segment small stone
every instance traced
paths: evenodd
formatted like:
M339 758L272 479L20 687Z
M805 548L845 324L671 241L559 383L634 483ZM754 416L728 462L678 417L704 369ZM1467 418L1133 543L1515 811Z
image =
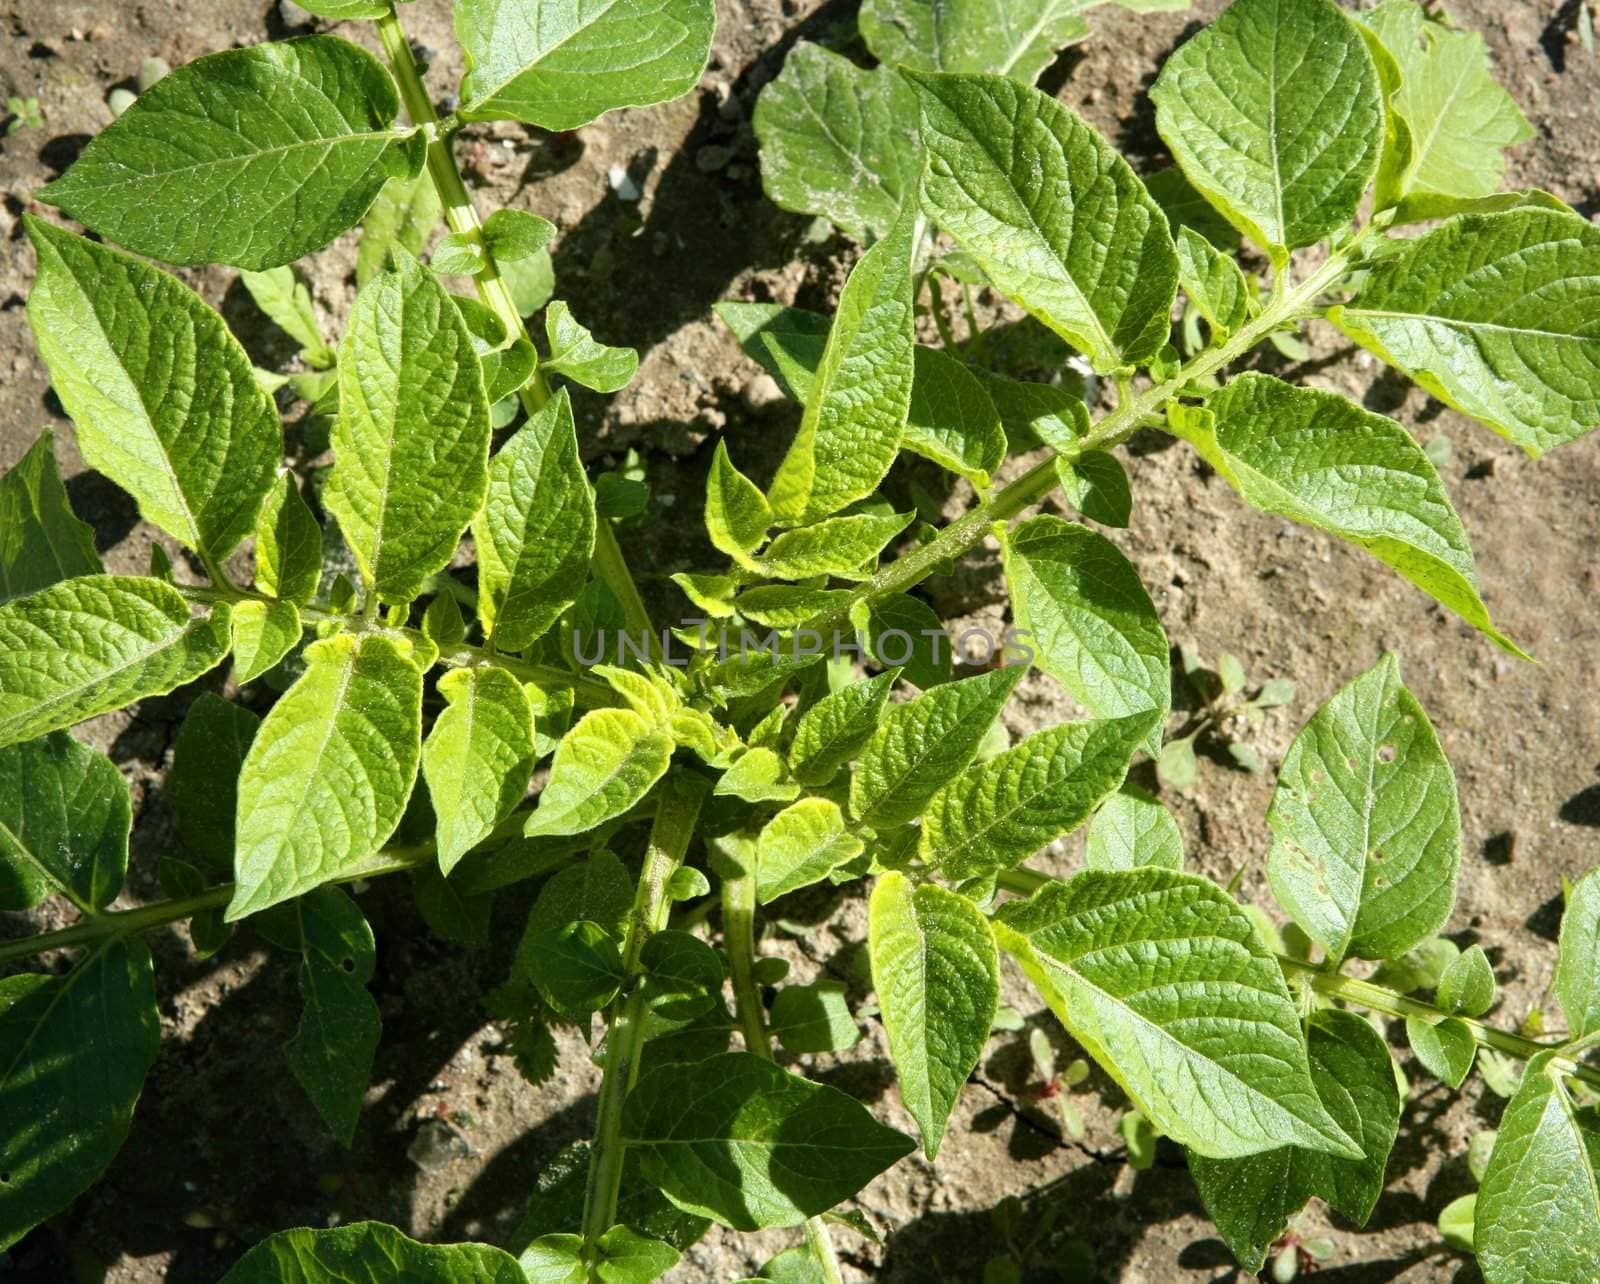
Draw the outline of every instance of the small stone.
M776 380L770 374L762 373L748 381L743 390L743 399L748 409L757 414L766 414L784 401L784 395Z
M642 197L642 191L638 184L623 167L614 165L608 171L608 183L617 198L624 203L637 203Z
M714 144L701 147L697 152L695 158L696 167L703 173L713 173L726 167L734 157L732 148Z
M136 100L136 94L123 87L113 88L107 98L108 106L115 116L121 116Z
M406 1153L409 1160L424 1172L434 1172L456 1161L470 1156L471 1148L465 1139L448 1124L441 1120L430 1120L422 1125L408 1147Z
M170 65L163 59L158 56L151 55L142 59L137 75L137 86L140 93L147 91L170 72Z

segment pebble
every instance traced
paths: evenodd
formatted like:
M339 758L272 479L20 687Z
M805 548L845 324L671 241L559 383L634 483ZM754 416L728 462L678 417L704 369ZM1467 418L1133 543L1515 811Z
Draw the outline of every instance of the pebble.
M407 1158L423 1172L434 1172L457 1160L471 1156L471 1147L463 1137L442 1120L431 1120L421 1126L407 1149Z
M147 91L170 72L170 65L162 58L152 55L144 58L141 62L137 75L138 92L143 93Z
M116 87L109 93L107 101L111 111L116 116L123 114L136 100L136 95L131 91L123 87Z
M622 166L614 165L608 171L608 184L619 200L625 203L636 203L642 198L642 192L638 184Z
M747 408L754 413L761 414L767 413L783 402L784 396L780 386L770 374L762 373L747 382L743 390L743 399Z
M701 147L697 152L695 158L696 167L703 173L713 173L726 167L734 157L734 149L721 145L714 144Z

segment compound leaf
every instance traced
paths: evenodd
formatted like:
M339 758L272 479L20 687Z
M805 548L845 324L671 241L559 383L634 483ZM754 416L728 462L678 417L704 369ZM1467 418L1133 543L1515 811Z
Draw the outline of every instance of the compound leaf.
M861 839L851 832L837 803L821 798L803 798L783 810L766 823L757 839L755 871L758 903L766 904L797 889L820 881L833 870L853 859L864 849Z
M1126 782L1103 802L1088 825L1085 846L1085 862L1089 869L1124 870L1147 865L1179 870L1183 863L1182 835L1172 814L1159 800L1137 786Z
M1460 821L1454 777L1425 712L1401 682L1397 659L1391 653L1337 693L1313 715L1286 753L1267 818L1274 834L1267 875L1275 896L1300 927L1333 957L1395 958L1435 934L1453 907L1460 854Z
M40 191L40 196L96 231L139 253L177 264L225 263L251 269L275 268L321 248L359 221L388 177L416 174L423 162L425 141L420 133L394 130L399 98L387 71L371 54L337 37L313 36L215 53L178 68L162 78L87 146L66 174Z
M803 785L816 786L825 784L862 749L879 723L891 689L901 670L894 667L872 678L856 682L819 700L798 719L788 754L790 773Z
M29 216L23 223L38 253L38 272L28 303L28 316L53 385L76 428L76 441L86 463L135 496L142 515L196 551L221 561L251 530L282 453L281 430L273 404L258 385L248 357L215 312L175 278L137 259Z
M411 1240L387 1223L359 1222L330 1229L297 1228L274 1233L252 1247L223 1278L220 1284L390 1284L399 1279L427 1280L430 1284L527 1284L527 1277L514 1258L501 1249L483 1244L431 1245Z
M18 463L0 477L0 604L69 578L100 573L104 569L93 542L92 529L74 515L54 457L53 432L48 429L40 435Z
M1089 31L1081 12L1088 7L1083 0L973 0L949 5L938 0L864 0L859 18L862 35L872 53L886 64L936 72L997 73L1031 86L1063 47L1081 40Z
M60 731L45 737L0 749L0 910L31 909L52 892L60 892L85 913L92 914L106 907L121 890L126 872L132 808L127 783L110 759Z
M554 756L549 779L524 830L525 836L581 834L624 812L639 802L666 772L675 745L666 731L631 709L604 708L588 712L561 741Z
M588 329L574 319L567 304L558 300L548 306L545 323L551 354L542 364L547 371L563 375L584 386L602 393L616 392L631 380L638 366L638 353L632 348L605 345L595 340Z
M1592 871L1577 882L1568 894L1560 928L1560 940L1554 985L1572 1039L1581 1038L1600 1028L1600 871Z

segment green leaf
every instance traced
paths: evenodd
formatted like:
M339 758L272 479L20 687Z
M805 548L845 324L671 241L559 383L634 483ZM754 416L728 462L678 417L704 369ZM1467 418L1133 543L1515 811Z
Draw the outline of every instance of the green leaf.
M313 643L305 650L306 670L266 716L250 747L239 780L235 865L237 887L225 916L231 922L303 893L350 871L378 850L398 825L415 781L419 761L422 682L408 643L375 633L358 636L346 634Z
M375 947L371 930L356 903L339 888L322 887L293 902L304 955L299 970L299 983L304 1002L300 1025L284 1049L292 1072L337 1140L348 1149L352 1144L382 1028L378 1004L366 988L375 968Z
M793 526L813 522L871 494L886 474L897 453L910 402L913 373L913 309L911 268L918 219L907 209L893 228L857 261L846 282L799 429L766 496L778 523Z
M1056 725L1036 733L1000 755L971 767L942 786L927 804L918 845L918 857L952 881L984 876L1006 869L1081 825L1104 799L1121 785L1133 754L1146 742L1154 715L1147 712L1127 717Z
M1104 451L1088 450L1071 457L1059 456L1055 460L1058 479L1067 502L1086 518L1116 528L1126 528L1131 517L1132 499L1127 473L1116 457Z
M373 56L342 38L315 36L214 53L168 73L87 145L68 172L38 194L95 231L134 251L175 264L223 263L259 270L290 262L326 245L361 218L388 177L416 174L423 162L425 141L419 132L400 133L393 128L400 101L390 76Z
M716 951L706 942L686 931L669 929L653 933L641 949L640 963L645 973L643 985L647 1005L651 1011L670 1021L688 1020L703 1014L717 1003L724 981L723 965Z
M923 71L997 73L1031 86L1062 47L1080 41L1089 31L1081 12L1088 6L1081 0L969 0L949 5L936 0L864 0L860 17L861 33L870 50L882 62Z
M666 772L674 747L671 736L631 709L606 708L589 711L562 740L555 754L548 783L540 794L537 806L524 830L525 836L581 834L624 812L639 802Z
M1486 1284L1519 1284L1531 1280L1559 1281L1593 1279L1600 1270L1600 1204L1594 1159L1600 1140L1590 1109L1580 1112L1563 1083L1554 1053L1544 1052L1527 1062L1519 1088L1502 1115L1494 1148L1478 1194L1473 1243Z
M150 953L141 938L113 937L87 955L65 977L23 972L0 980L0 1115L10 1122L0 1140L0 1251L67 1205L98 1178L121 1147L146 1075L158 1052L160 1030Z
M545 632L578 596L593 549L596 525L593 497L579 457L569 398L563 388L506 443L490 462L487 500L472 525L479 558L479 611L486 631L502 650L521 651Z
M1143 176L1147 189L1166 215L1174 238L1179 236L1181 228L1188 227L1201 234L1214 247L1229 254L1236 253L1241 243L1241 235L1189 181L1178 167L1172 166Z
M644 1076L628 1097L623 1111L622 1139L638 1153L642 1173L680 1207L742 1230L797 1224L847 1199L914 1147L909 1138L878 1123L861 1104L837 1089L805 1080L752 1053L730 1052L696 1063L666 1065Z
M253 712L207 691L192 703L176 737L167 787L185 849L214 872L231 871L233 866L238 777L261 720Z
M549 246L557 236L556 224L541 216L517 209L501 208L493 211L485 220L483 231L485 242L496 261L516 261L531 258Z
M715 20L713 0L619 0L598 4L553 3L549 0L460 0L454 6L456 37L466 57L467 72L461 84L461 116L470 119L515 119L556 131L575 129L619 107L649 105L680 97L698 82L707 60Z
M392 246L398 245L414 256L420 256L440 221L442 208L432 177L424 171L412 177L396 177L386 181L362 220L362 233L356 259L356 279L358 287L364 287L370 278L383 268Z
M1334 958L1395 958L1436 933L1453 907L1460 856L1460 820L1454 777L1423 709L1402 684L1397 660L1391 653L1337 693L1315 713L1285 755L1267 820L1274 834L1267 872L1275 897L1300 927Z
M920 345L914 348L914 374L911 400L901 446L925 457L985 488L1006 453L1007 443L998 412L980 380L965 365L941 351Z
M802 403L809 401L812 384L826 348L831 319L823 314L777 304L724 301L714 305L714 311L738 339L742 350L772 375L790 397Z
M1087 124L1047 95L1000 76L908 74L921 93L924 142L930 156L922 194L928 213L978 262L997 288L1090 357L1097 370L1107 371L1152 357L1167 340L1177 281L1177 260L1166 219L1124 160Z
M921 814L938 789L972 761L989 727L1026 670L1014 665L932 688L914 700L891 707L866 746L851 779L849 806L853 818L877 830L908 822Z
M533 710L523 686L503 668L454 669L439 679L437 688L447 703L422 747L422 769L438 820L437 843L440 870L446 875L469 849L485 839L526 795L535 760Z
M1560 941L1554 981L1554 988L1567 1021L1571 1039L1582 1038L1600 1028L1600 871L1592 871L1577 882L1568 893L1560 927Z
M1474 1251L1474 1227L1476 1215L1477 1192L1452 1200L1441 1212L1436 1224L1441 1238L1446 1245L1457 1252L1470 1253Z
M1160 801L1137 786L1125 782L1115 793L1111 794L1095 813L1086 834L1085 861L1089 869L1124 870L1147 865L1179 870L1183 863L1182 835L1173 816Z
M914 887L902 874L891 872L879 877L871 898L869 913L869 947L872 975L904 1103L918 1123L928 1159L936 1158L952 1107L985 1048L999 1002L999 957L988 921L969 900L931 884Z
M1470 1028L1458 1017L1446 1017L1433 1021L1408 1016L1405 1026L1409 1043L1423 1067L1453 1088L1458 1088L1471 1070L1476 1052L1476 1045Z
M391 0L310 0L301 7L312 13L332 20L375 19L387 16L392 10Z
M172 587L155 579L94 575L65 581L0 606L0 747L30 739L184 685L215 667L228 652L228 610L224 604L213 608L210 615L192 619L190 604Z
M706 485L705 524L713 545L741 565L752 567L757 565L748 555L762 543L773 519L772 511L758 487L735 468L728 455L725 439L718 439Z
M556 935L578 921L592 921L609 934L620 938L624 934L634 898L634 880L616 854L602 848L578 864L570 864L553 875L541 890L529 916L516 970L526 972L524 955L531 937Z
M1600 229L1574 214L1527 207L1499 214L1461 216L1377 263L1351 303L1329 309L1328 316L1347 335L1422 385L1433 396L1481 421L1535 457L1600 425Z
M488 405L470 333L444 287L403 250L395 250L392 267L379 274L359 293L339 352L340 408L332 439L336 460L323 495L326 508L336 519L365 579L385 602L409 602L419 594L426 578L448 565L464 529L483 503L487 484L490 429Z
M543 366L547 371L563 375L595 391L609 393L619 390L630 382L638 366L638 354L633 348L608 346L593 339L588 329L573 319L567 304L558 300L550 304L546 314L546 331L551 351Z
M952 674L953 649L943 623L930 605L905 593L890 593L858 603L851 613L852 624L866 635L868 655L885 667L899 667L907 681L923 690L948 682Z
M55 460L53 432L47 429L37 438L20 461L0 477L0 604L70 578L101 573L103 568L93 542L93 530L74 515Z
M1169 644L1154 607L1131 564L1112 542L1086 527L1043 514L1017 526L1006 542L1006 572L1018 629L1029 631L1037 665L1057 680L1096 717L1112 718L1150 711L1148 749L1158 748L1163 718L1171 706Z
M450 276L476 276L485 266L485 251L480 237L473 233L459 232L445 235L435 245L429 259L429 268L436 274Z
M874 241L887 235L906 206L915 203L922 158L917 136L915 94L891 66L864 70L840 55L812 42L801 42L787 52L780 75L762 89L751 118L760 147L763 188L778 206L804 215L823 215L860 241Z
M713 793L717 795L737 797L749 802L789 801L799 794L799 785L786 779L783 758L771 748L753 747L744 752L739 758L719 779Z
M299 1228L278 1232L255 1244L223 1278L220 1284L392 1284L401 1279L438 1284L527 1284L527 1279L517 1261L503 1250L483 1244L426 1245L410 1239L393 1227L379 1222L359 1222L331 1229Z
M325 341L309 290L291 266L284 265L261 272L243 271L239 278L262 312L282 330L301 345L300 357L316 369L324 369L333 365L337 354Z
M1402 1103L1387 1045L1369 1023L1351 1012L1329 1009L1312 1014L1307 1029L1308 1054L1318 1095L1329 1116L1362 1145L1362 1158L1337 1158L1325 1152L1287 1146L1243 1158L1209 1159L1193 1153L1188 1165L1206 1209L1233 1254L1247 1272L1261 1271L1269 1248L1281 1237L1289 1220L1315 1194L1357 1224L1365 1224L1382 1190L1387 1160L1397 1135Z
M1249 287L1235 259L1215 248L1201 233L1190 227L1180 227L1177 233L1177 247L1180 283L1194 305L1216 333L1223 337L1238 329L1247 318L1250 299Z
M1479 1018L1494 1005L1496 993L1494 972L1482 947L1474 944L1446 967L1436 994L1436 1005L1452 1014Z
M215 312L174 278L141 261L28 216L23 223L38 253L39 269L28 302L28 318L54 387L76 428L76 442L86 463L135 496L142 515L195 550L221 561L249 534L282 452L281 431L273 404L257 384L249 359Z
M1388 97L1389 109L1403 121L1408 145L1403 152L1386 152L1374 203L1379 211L1400 204L1400 220L1439 217L1455 212L1459 201L1490 196L1500 191L1505 165L1502 149L1533 137L1533 130L1509 94L1494 79L1483 37L1427 18L1423 8L1410 0L1385 0L1377 8L1360 16L1395 62L1399 83Z
M60 731L46 737L0 749L0 910L30 910L52 892L61 892L86 915L105 909L121 890L126 872L132 808L127 783L110 759Z
M235 679L240 684L251 681L275 666L300 642L302 634L300 612L293 602L246 600L234 604L230 618Z
M306 604L314 597L321 579L323 540L321 527L305 502L293 474L285 470L269 489L256 519L255 538L255 581L262 591L285 601Z
M848 590L811 588L793 585L768 585L746 590L732 604L747 621L780 629L794 629L819 613L847 605L852 595Z
M778 535L751 565L761 573L784 579L797 580L826 575L855 580L864 579L871 573L883 548L909 525L916 515L911 513L859 513L827 519Z
M860 1030L850 1011L844 987L840 982L823 980L810 985L790 985L779 990L772 1004L770 1025L771 1033L788 1052L797 1055L814 1054L847 1050L859 1042Z
M1041 445L1068 446L1090 430L1089 412L1081 397L1065 387L1026 380L1012 379L980 369L975 369L1000 417L1012 453L1035 449Z
M1376 172L1385 127L1378 72L1358 30L1331 0L1238 0L1169 57L1149 94L1156 107L1157 127L1189 181L1242 232L1283 262L1288 250L1312 244L1352 221L1366 186Z
M765 824L757 840L755 871L758 903L767 904L786 894L819 881L861 853L863 841L850 830L838 805L828 799L808 797L791 804Z
M1363 1152L1329 1115L1315 1092L1298 1015L1274 956L1261 941L1251 920L1222 890L1205 878L1152 867L1125 871L1084 871L1065 883L1050 883L1027 901L1002 906L995 926L999 943L1020 965L1066 1028L1122 1086L1138 1109L1178 1143L1209 1157L1232 1158L1290 1145L1355 1159Z
M581 920L548 935L525 939L525 947L539 993L546 1004L565 1018L580 1022L611 1003L627 976L617 938L593 921Z
M807 786L824 785L863 748L879 723L891 689L902 670L894 667L872 678L856 682L822 698L798 719L788 754L790 772L796 780Z
M1508 651L1521 655L1519 648L1495 629L1477 590L1475 567L1467 537L1432 464L1399 423L1366 410L1338 394L1291 385L1258 373L1238 376L1208 400L1205 411L1179 413L1173 427L1255 507L1324 530L1366 549Z

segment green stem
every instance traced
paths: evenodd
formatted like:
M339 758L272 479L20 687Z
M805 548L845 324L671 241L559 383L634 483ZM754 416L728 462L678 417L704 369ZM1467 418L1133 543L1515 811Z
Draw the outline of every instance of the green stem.
M704 782L698 776L679 776L664 782L629 921L623 951L623 995L613 1008L605 1041L606 1061L597 1107L595 1135L591 1150L582 1225L582 1258L592 1284L599 1284L599 1238L615 1223L626 1149L621 1139L622 1106L637 1077L643 1045L646 1015L641 957L646 940L664 927L670 907L667 884L683 860L705 793Z
M660 654L660 643L654 633L650 618L633 578L628 569L609 518L602 516L597 521L592 566L597 576L611 591L622 608L629 632L643 640L645 656L652 658Z
M722 877L723 935L731 966L736 1016L747 1050L767 1060L773 1060L769 1035L764 1023L762 1001L754 976L755 948L754 924L756 901L754 871L745 867L736 877ZM821 1217L810 1217L805 1224L806 1240L826 1284L842 1284L842 1276L827 1226Z

